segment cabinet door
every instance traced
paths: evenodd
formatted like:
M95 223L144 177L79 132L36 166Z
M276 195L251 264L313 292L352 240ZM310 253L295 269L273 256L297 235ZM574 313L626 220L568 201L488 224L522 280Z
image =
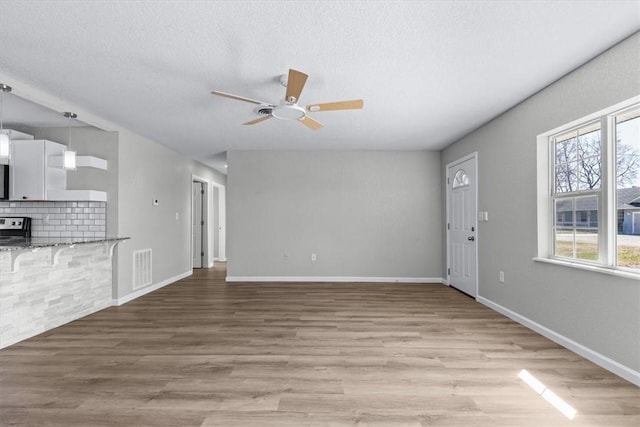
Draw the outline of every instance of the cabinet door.
M45 169L44 154L44 144L40 141L14 141L12 144L10 188L11 186L10 198L13 200L21 200L26 199L41 200L45 200L44 177Z
M49 196L49 191L53 191L66 190L67 178L67 171L59 164L63 158L65 150L65 146L56 142L48 141L44 141L44 154L45 158L44 163L44 187L45 193L44 195L47 200L52 200L53 198ZM52 159L57 159L57 164L53 164Z

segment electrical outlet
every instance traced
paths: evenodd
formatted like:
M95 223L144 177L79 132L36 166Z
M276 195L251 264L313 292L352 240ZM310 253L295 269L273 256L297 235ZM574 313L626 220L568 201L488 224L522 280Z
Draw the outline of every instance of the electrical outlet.
M314 253L312 253L311 256L311 261L316 261L317 259L317 255Z
M499 279L500 283L505 283L504 271L499 271Z

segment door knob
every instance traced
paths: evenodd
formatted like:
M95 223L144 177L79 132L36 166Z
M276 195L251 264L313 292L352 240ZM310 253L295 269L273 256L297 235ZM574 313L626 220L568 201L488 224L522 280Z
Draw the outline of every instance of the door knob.
M475 237L473 236L469 236L468 239L470 241L475 241Z

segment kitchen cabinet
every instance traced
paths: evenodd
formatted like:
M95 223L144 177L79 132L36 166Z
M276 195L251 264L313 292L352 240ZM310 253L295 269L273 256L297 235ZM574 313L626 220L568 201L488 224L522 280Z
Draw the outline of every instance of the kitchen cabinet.
M47 140L13 140L11 146L10 183L10 200L17 200L96 201L107 201L107 195L105 191L89 190L67 190L67 172L63 167L63 158L66 146L59 143ZM93 156L77 156L77 168L89 167L96 169L107 170L107 161Z
M66 190L66 171L60 166L52 166L56 163L60 164L60 160L64 155L65 145L46 140L21 140L12 142L11 147L10 182L10 200L52 200L47 196L50 191L57 191Z

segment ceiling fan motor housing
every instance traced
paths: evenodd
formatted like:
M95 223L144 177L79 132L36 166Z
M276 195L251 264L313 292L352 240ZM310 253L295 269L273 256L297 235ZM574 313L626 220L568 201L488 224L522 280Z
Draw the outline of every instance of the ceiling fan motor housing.
M273 108L272 112L272 116L279 119L288 120L299 120L305 117L306 115L305 109L301 107L294 103L290 103L285 100L281 101L279 106Z

